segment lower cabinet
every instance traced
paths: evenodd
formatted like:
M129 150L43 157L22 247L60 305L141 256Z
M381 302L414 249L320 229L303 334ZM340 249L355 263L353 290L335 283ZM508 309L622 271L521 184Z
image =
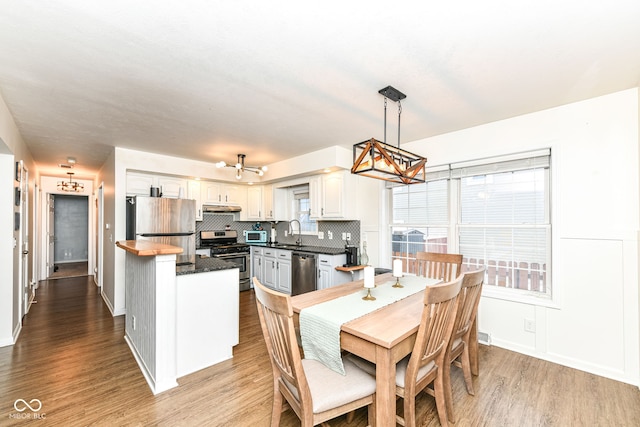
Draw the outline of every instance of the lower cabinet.
M318 257L318 263L317 272L318 276L317 285L317 289L324 289L344 283L348 282L350 278L347 276L335 270L335 267L344 265L346 261L346 254L335 255L321 254Z
M267 286L277 291L289 294L291 293L291 251L271 248L263 248L263 279L262 283Z
M253 287L253 277L256 277L260 283L264 284L264 259L263 248L258 246L251 246L251 287Z

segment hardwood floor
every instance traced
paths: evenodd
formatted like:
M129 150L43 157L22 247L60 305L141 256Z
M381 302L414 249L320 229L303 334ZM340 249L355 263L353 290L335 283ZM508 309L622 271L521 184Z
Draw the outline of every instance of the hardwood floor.
M153 397L124 340L124 317L112 318L90 276L52 280L41 283L35 304L28 315L18 342L13 346L0 348L0 425L23 425L38 414L46 425L83 426L269 426L272 394L272 376L258 321L253 291L242 292L240 343L234 350L233 359L179 379L179 387ZM461 371L453 367L454 400L458 426L637 426L640 419L640 392L638 388L494 347L480 346L481 375L474 378L475 396L467 396ZM417 418L422 426L439 426L433 399L423 394L417 398ZM13 407L17 399L39 399L43 405L39 412L19 412ZM331 421L333 427L366 425L366 411L358 410L354 421L348 425L344 416ZM290 410L283 414L281 426L299 426L299 420Z

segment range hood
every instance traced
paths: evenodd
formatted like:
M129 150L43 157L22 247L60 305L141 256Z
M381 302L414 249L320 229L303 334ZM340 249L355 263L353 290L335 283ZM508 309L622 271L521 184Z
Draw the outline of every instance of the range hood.
M233 213L242 211L240 206L217 205L204 205L203 208L203 212L206 213Z

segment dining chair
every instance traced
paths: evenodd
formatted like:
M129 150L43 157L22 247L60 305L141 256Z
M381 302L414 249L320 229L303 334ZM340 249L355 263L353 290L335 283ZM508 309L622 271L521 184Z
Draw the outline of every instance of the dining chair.
M302 427L309 427L321 424L325 425L327 420L349 413L361 407L368 406L368 420L371 425L375 416L375 379L349 361L344 359L345 376L326 367L319 361L302 358L296 341L291 296L268 289L254 277L253 281L260 322L271 363L273 372L273 401L271 421L271 427L279 426L281 414L286 401L300 419Z
M415 397L423 390L435 398L439 420L442 426L448 426L447 405L446 400L449 395L445 390L444 375L447 362L446 358L449 341L452 335L458 304L458 295L464 277L460 276L447 283L425 287L423 302L424 306L412 353L397 363L396 368L396 395L404 400L403 405L403 417L396 415L396 422L404 426L411 427L416 426L415 403ZM350 353L346 358L368 373L375 376L375 365ZM433 384L433 388L429 388L429 384Z
M447 394L447 413L450 422L455 422L455 415L453 411L452 386L451 387L450 367L452 363L462 369L468 394L474 395L471 365L471 338L476 339L473 333L473 324L476 319L485 272L485 267L478 270L464 273L462 277L462 283L458 299L458 308L446 358L450 363L445 365L444 381Z
M438 279L442 279L444 282L448 282L458 277L461 273L463 256L460 254L448 254L429 252L416 252L416 259L417 269L416 274L426 277Z

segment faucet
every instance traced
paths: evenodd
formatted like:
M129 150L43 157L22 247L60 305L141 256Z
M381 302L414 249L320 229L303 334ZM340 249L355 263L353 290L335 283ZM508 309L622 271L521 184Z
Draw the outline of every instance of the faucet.
M296 241L296 245L301 246L302 246L301 233L301 225L299 221L300 220L294 219L289 221L289 231L291 234L295 234L293 232L292 224L294 221L298 223L298 238Z

